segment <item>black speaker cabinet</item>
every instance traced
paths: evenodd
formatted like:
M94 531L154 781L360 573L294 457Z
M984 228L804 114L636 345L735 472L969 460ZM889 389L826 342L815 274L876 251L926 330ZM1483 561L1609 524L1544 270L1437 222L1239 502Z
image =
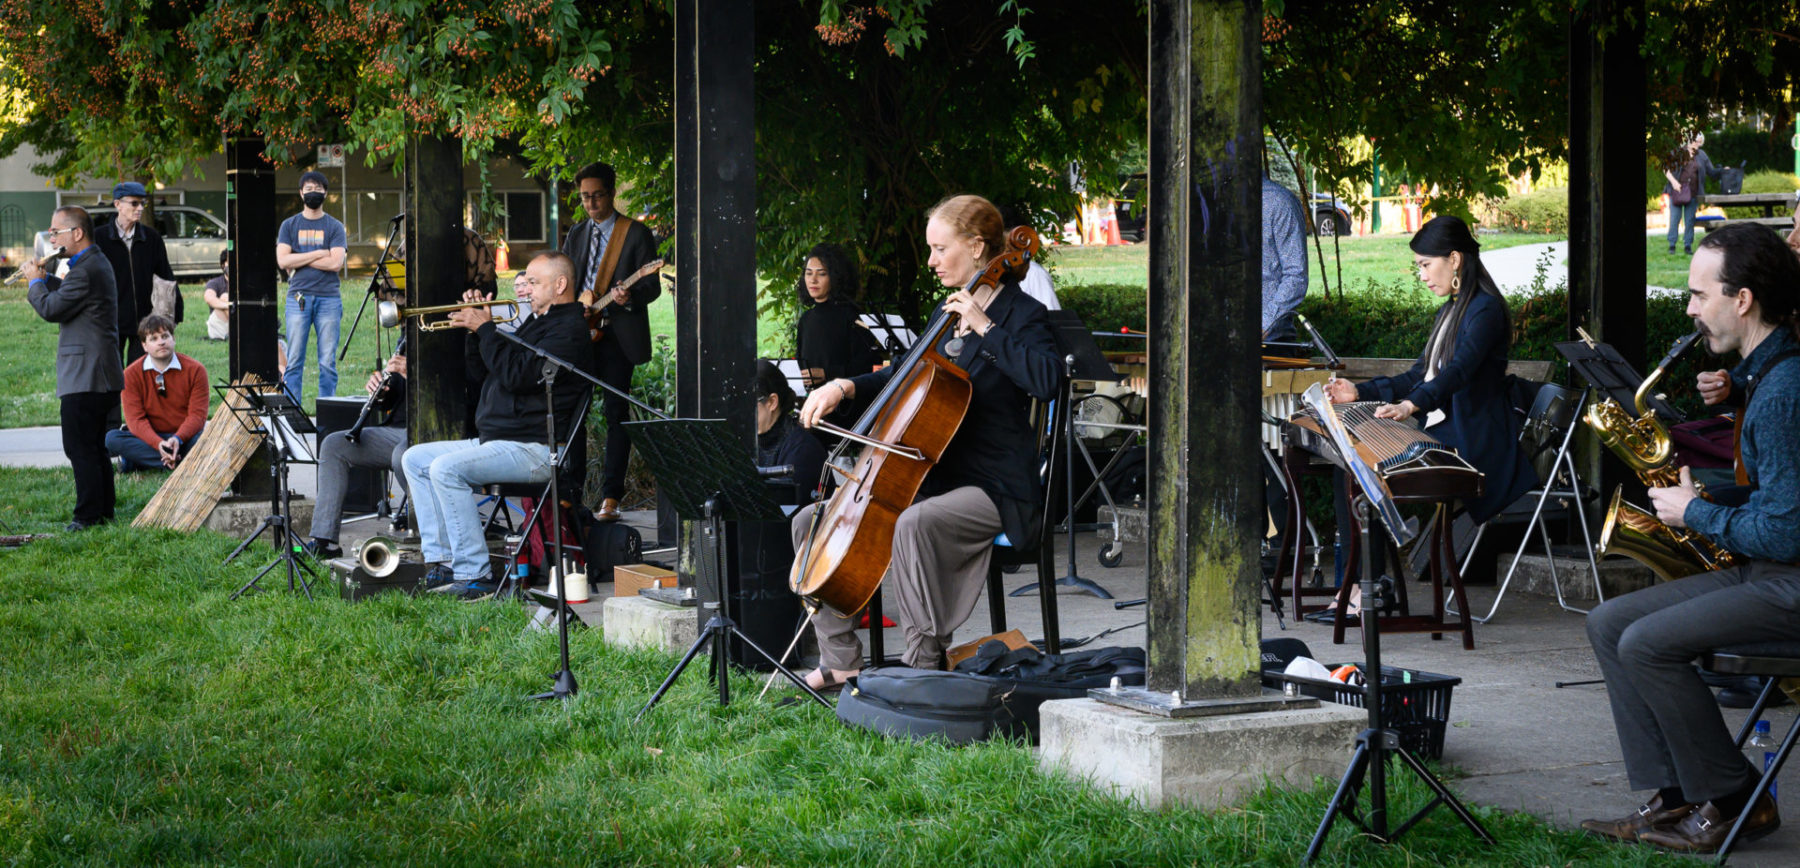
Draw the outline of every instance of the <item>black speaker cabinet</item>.
M385 494L383 473L375 468L351 467L349 473L343 508L343 515L352 516L375 512L379 502ZM366 396L320 397L317 402L316 424L320 432L318 436L321 443L328 434L346 430L353 426L366 401Z
M773 522L724 522L727 574L724 578L724 609L746 635L770 655L779 657L792 639L804 609L788 584L794 555L788 521ZM696 526L698 572L694 584L703 602L717 601L721 584L709 566L715 556L704 534ZM728 659L745 668L768 669L766 662L734 637L728 642ZM701 606L698 616L703 627L710 613Z

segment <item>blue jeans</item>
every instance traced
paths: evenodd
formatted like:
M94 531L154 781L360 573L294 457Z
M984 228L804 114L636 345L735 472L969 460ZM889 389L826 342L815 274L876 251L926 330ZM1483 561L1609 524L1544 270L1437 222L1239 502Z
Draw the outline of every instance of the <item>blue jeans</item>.
M145 442L127 429L115 428L106 432L105 445L108 453L121 459L120 470L126 472L141 470L165 470L158 450ZM181 444L180 454L184 456L190 452L200 435L196 435ZM160 437L167 439L174 432L157 432Z
M1685 223L1684 248L1691 250L1698 207L1698 202L1695 200L1681 205L1671 204L1667 237L1670 252L1674 250L1679 227Z
M319 397L334 397L338 377L336 363L343 307L340 296L308 296L289 290L285 302L285 327L288 350L287 368L283 380L284 387L298 400L302 394L305 361L310 329L316 329L318 335Z
M400 462L410 489L423 560L429 563L450 563L457 581L468 581L491 576L488 554L475 497L477 487L491 483L548 483L553 455L546 444L499 440L482 443L473 439L416 444L405 451Z

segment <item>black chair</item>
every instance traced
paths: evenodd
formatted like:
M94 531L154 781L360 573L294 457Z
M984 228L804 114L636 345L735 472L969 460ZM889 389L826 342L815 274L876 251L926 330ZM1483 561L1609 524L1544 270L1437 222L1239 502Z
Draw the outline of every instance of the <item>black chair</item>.
M1037 545L1031 548L1016 547L1004 532L997 536L986 574L986 590L990 611L990 634L1006 632L1004 573L1008 566L1036 565L1046 653L1060 653L1060 635L1054 567L1054 550L1050 538L1050 519L1058 490L1056 486L1062 474L1058 473L1063 426L1060 412L1063 402L1054 400L1047 403L1035 403L1033 412L1037 419L1040 477L1043 483L1044 495L1039 521ZM871 667L883 665L886 659L882 620L882 592L878 587L866 609L869 619L869 659Z
M1540 484L1526 493L1517 504L1535 498L1534 510L1510 565L1499 584L1496 597L1488 613L1473 619L1484 624L1494 617L1535 529L1542 539L1558 604L1564 610L1583 613L1589 611L1569 605L1564 598L1544 517L1547 502L1553 497L1574 502L1597 597L1604 601L1593 543L1589 536L1583 499L1587 495L1572 454L1572 443L1586 399L1586 393L1547 383L1538 387L1525 414L1519 440L1526 454L1539 470ZM1487 527L1485 522L1478 530L1461 566L1465 575ZM1550 459L1547 468L1541 459Z
M483 486L482 492L495 503L483 525L483 534L490 532L495 524L503 522L507 533L528 537L537 524L551 493L551 483L493 483ZM568 467L572 456L579 455L585 458L585 448L576 448L585 435L585 425L579 424L573 427L569 440L557 446L552 466L563 501L580 503L579 479L585 474L569 474ZM534 498L534 507L520 526L514 526L507 501L509 499ZM504 599L517 581L512 562L505 564L504 575L499 576L499 591L494 599ZM591 395L583 400L577 418L585 419L592 402ZM580 541L564 538L564 548L580 548ZM548 550L549 539L546 535L546 558L552 557ZM502 556L490 555L491 560Z
M1800 640L1729 647L1702 655L1700 663L1704 668L1722 674L1766 677L1767 682L1736 737L1736 745L1741 749L1784 679L1800 679ZM1800 719L1789 727L1772 762L1759 779L1755 793L1758 797L1773 783L1794 747L1800 732ZM1723 865L1741 832L1750 812L1747 807L1739 816L1717 852L1717 862ZM1800 694L1799 688L1789 694Z

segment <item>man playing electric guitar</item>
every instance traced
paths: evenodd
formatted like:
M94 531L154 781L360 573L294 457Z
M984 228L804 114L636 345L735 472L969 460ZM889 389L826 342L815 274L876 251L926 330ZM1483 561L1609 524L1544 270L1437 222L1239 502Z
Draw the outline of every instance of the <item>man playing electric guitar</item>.
M573 261L582 305L592 309L611 288L605 326L594 347L598 376L603 382L628 393L634 368L652 358L652 346L647 314L648 305L661 294L661 282L653 274L633 281L625 280L656 258L656 244L651 232L642 224L617 212L614 207L616 173L610 165L596 162L581 169L575 178L588 219L570 230L562 250ZM608 391L601 402L607 427L599 519L609 521L619 519L619 499L623 496L630 444L622 424L628 420L628 403Z

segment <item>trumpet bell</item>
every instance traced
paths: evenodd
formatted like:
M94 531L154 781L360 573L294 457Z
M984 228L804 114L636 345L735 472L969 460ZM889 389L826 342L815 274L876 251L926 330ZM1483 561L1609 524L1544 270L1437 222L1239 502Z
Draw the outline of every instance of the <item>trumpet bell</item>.
M366 540L358 546L356 553L358 565L368 575L375 578L381 578L391 575L398 569L400 562L396 541L388 537L376 536Z

